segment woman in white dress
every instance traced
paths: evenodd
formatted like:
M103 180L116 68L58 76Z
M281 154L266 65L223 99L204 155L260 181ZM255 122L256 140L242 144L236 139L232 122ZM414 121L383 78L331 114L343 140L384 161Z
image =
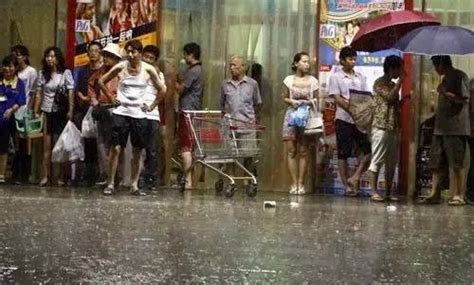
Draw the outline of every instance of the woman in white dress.
M319 84L317 79L309 74L310 70L310 59L308 54L304 52L300 52L295 55L293 60L292 67L294 74L286 77L283 82L283 100L288 106L284 119L282 135L287 147L287 151L288 167L292 182L290 190L290 194L302 195L306 193L304 186L304 178L306 173L308 152L308 147L309 139L304 134L304 128L297 128L288 125L290 114L298 108L302 104L307 104L311 108L318 105L318 94Z

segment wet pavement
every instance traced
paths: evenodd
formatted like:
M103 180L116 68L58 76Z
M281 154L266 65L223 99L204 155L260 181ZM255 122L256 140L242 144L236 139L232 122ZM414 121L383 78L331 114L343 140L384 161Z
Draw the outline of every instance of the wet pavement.
M354 284L381 283L474 283L474 207L416 206L408 203L396 205L396 211L388 211L385 204L374 204L365 199L357 199L312 195L291 198L283 193L260 193L254 200L239 191L231 200L208 191L197 191L181 194L174 190L160 190L147 197L132 197L123 193L110 197L105 197L95 190L2 186L0 190L0 283L13 282L22 284L41 283L150 283L175 284L179 283L244 284L264 283L289 284L341 283ZM276 200L277 208L263 208L264 200Z

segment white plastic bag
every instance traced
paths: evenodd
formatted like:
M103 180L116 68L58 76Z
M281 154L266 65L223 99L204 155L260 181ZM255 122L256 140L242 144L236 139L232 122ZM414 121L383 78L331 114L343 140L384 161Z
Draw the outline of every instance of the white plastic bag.
M96 122L93 118L92 113L93 108L89 107L88 111L83 119L81 127L82 131L82 137L85 138L97 138L98 131Z
M71 162L81 160L83 160L85 156L84 149L83 140L81 136L81 133L72 121L68 121L67 125L66 125L58 139L53 149L52 154L52 162L58 163Z

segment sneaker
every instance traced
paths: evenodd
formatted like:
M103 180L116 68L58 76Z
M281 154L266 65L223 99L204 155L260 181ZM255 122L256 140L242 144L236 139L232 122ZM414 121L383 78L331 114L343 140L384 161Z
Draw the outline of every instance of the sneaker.
M298 195L302 195L306 194L304 187L305 186L301 186L300 188L299 186L297 193Z
M297 195L298 193L298 189L296 185L292 185L290 190L289 193L289 194L293 195Z
M5 177L3 175L1 176L0 177L0 183L4 184L5 183L6 183Z

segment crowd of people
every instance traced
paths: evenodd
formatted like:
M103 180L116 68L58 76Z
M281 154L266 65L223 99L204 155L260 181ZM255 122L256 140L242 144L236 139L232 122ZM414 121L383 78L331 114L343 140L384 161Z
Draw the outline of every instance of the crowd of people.
M97 137L84 139L85 159L75 163L75 179L88 185L102 185L104 196L116 193L118 180L124 181L125 171L118 166L130 165L131 171L128 186L132 195L145 195L156 186L159 164L164 162L159 159L157 141L165 135L164 100L167 88L164 75L156 65L161 51L154 45L143 46L139 39L126 42L123 52L117 44L109 43L104 47L97 41L90 42L87 47L88 64L73 71L67 68L62 50L51 46L44 51L41 70L37 71L30 66L28 49L22 45L12 46L11 53L3 59L0 87L0 183L5 183L10 142L14 142L16 152L12 163L11 182L27 182L32 160L16 131L15 114L21 110L43 120L43 147L40 186L55 184L60 187L66 184L67 178L63 171L67 165L59 165L57 177L53 180L51 160L52 148L69 120L80 130L89 111L97 125ZM327 92L337 105L335 123L339 174L347 196L356 197L360 195L360 179L367 170L372 193L371 201L398 201L394 194L393 181L397 164L400 139L400 110L402 99L400 92L404 77L404 60L398 56L387 56L383 66L384 74L368 87L365 75L355 70L357 52L347 45L339 53L340 65L328 79ZM468 75L453 67L450 56L433 56L432 62L437 73L444 76L437 90L439 95L429 167L433 170L433 187L429 196L421 199L420 203L440 203L440 177L446 164L453 175L451 205L464 205L466 200L466 169L464 161L468 145L472 148L471 130L472 106ZM301 51L294 56L291 66L294 73L283 79L282 98L287 107L283 120L282 139L286 145L288 168L291 184L288 192L293 195L306 194L305 183L309 146L318 143L322 133L305 132L305 128L293 123L294 113L301 109L314 114L322 114L318 80L310 74L310 56ZM240 121L255 123L259 121L262 104L260 81L246 75L248 69L244 57L236 55L229 60L230 77L222 83L220 94L221 111ZM203 76L200 45L188 42L182 49L187 67L178 77L174 88L179 95L179 110L203 110ZM182 158L186 190L193 187L193 143L189 123L183 113L179 113L177 127L177 148ZM350 97L354 91L371 91L375 102L370 130L365 131L359 128L350 107ZM377 190L380 169L385 166L386 191L383 197ZM358 156L359 164L354 173L349 174L347 159ZM129 141L133 149L130 161L126 161L123 153ZM472 199L472 190L467 198Z

